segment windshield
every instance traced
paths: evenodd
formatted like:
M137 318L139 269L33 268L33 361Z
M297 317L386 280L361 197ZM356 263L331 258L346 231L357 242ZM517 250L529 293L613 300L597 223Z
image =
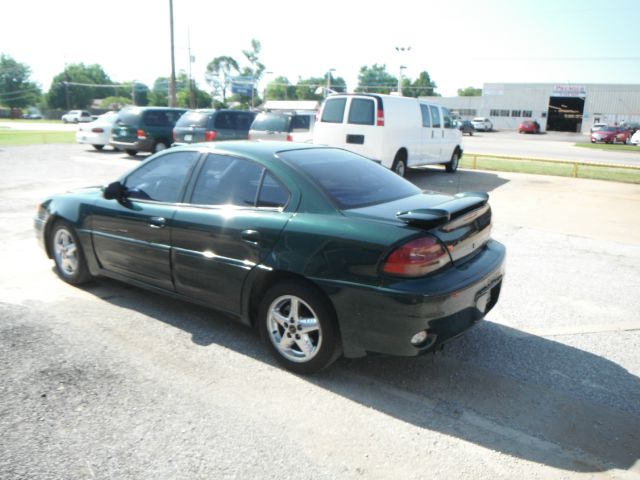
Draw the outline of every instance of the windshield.
M347 209L358 208L391 201L422 193L419 188L386 168L366 158L344 150L329 148L282 151L278 156L288 163L301 171L341 209Z

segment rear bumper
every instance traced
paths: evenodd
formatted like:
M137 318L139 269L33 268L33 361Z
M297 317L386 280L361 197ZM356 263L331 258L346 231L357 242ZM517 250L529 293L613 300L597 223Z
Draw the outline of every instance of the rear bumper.
M120 150L133 150L141 152L153 152L154 144L154 139L146 139L144 140L138 140L134 142L127 142L112 140L108 143L112 146Z
M428 352L472 327L490 311L498 300L504 275L506 251L503 245L491 239L481 253L460 266L448 268L443 273L421 279L400 280L382 287L349 286L318 282L333 302L337 315L342 338L345 357L359 357L371 352L403 356L413 356ZM411 338L421 330L428 330L427 340L419 345L412 345Z

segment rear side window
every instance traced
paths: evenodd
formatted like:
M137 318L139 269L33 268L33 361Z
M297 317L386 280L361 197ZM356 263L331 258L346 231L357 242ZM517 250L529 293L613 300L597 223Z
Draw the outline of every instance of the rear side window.
M351 102L348 119L348 123L352 124L367 125L374 125L374 100L354 98Z
M165 111L147 111L144 115L144 121L147 126L170 126L171 122Z
M199 175L193 193L191 203L199 205L224 205L229 204L239 206L255 206L260 181L264 169L255 163L246 160L218 155L209 155L202 170Z
M344 117L344 113L346 102L346 98L337 98L335 99L330 99L326 100L321 119L322 122L335 123L342 123Z
M386 202L418 194L422 191L411 183L384 167L371 160L344 150L327 148L282 151L279 156L286 162L300 170L341 209L357 208Z
M270 173L266 173L263 179L258 200L257 207L284 208L288 202L289 197L289 193Z
M429 107L425 105L420 105L421 112L422 118L422 123L423 127L431 127L431 120L429 111Z
M440 112L438 107L436 106L430 105L432 106L429 106L431 112L432 122L432 126L435 128L441 128Z
M216 129L235 129L235 117L233 113L229 112L220 112L215 116L214 124Z
M284 115L264 114L259 114L255 119L251 127L252 130L265 131L271 131L284 132L288 131L288 126L290 117Z
M243 112L241 113L234 113L236 122L236 129L241 130L248 131L255 117L254 113Z
M126 109L119 112L117 121L119 124L123 124L127 125L136 126L139 124L141 117L141 110L128 110Z

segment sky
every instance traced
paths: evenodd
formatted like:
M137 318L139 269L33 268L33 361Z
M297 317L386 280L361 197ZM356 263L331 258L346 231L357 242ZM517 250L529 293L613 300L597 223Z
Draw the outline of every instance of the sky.
M260 60L266 67L265 82L282 75L295 84L298 78L323 77L329 69L346 80L349 91L356 88L359 69L365 65L382 64L397 78L401 64L406 67L403 74L413 80L426 69L442 96L455 96L459 88L494 83L528 82L584 84L593 83L640 84L640 30L638 26L639 0L617 0L611 3L600 0L538 0L527 2L508 0L475 0L419 1L398 3L354 0L332 1L247 0L241 1L173 0L176 68L189 71L189 44L195 60L190 68L200 88L207 90L204 75L207 65L215 56L230 55L243 65L247 63L241 51L249 48L252 37L262 44ZM114 82L140 81L151 87L157 77L170 75L169 0L111 0L104 2L69 0L0 0L3 21L0 30L0 51L31 67L33 79L48 91L53 77L64 70L65 63L100 64ZM399 52L396 47L412 48Z

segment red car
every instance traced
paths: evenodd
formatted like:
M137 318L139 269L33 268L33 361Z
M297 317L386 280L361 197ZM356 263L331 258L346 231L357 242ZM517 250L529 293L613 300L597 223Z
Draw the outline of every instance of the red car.
M618 134L624 131L619 127L612 126L608 126L596 131L592 133L591 138L591 143L608 143L606 144L614 143Z
M522 122L521 122L519 126L518 132L521 133L532 133L536 134L540 132L540 126L538 122L534 120L526 120Z
M634 133L634 129L630 128L628 129L622 130L621 132L616 135L615 140L616 143L622 143L626 144L630 142L631 137Z

